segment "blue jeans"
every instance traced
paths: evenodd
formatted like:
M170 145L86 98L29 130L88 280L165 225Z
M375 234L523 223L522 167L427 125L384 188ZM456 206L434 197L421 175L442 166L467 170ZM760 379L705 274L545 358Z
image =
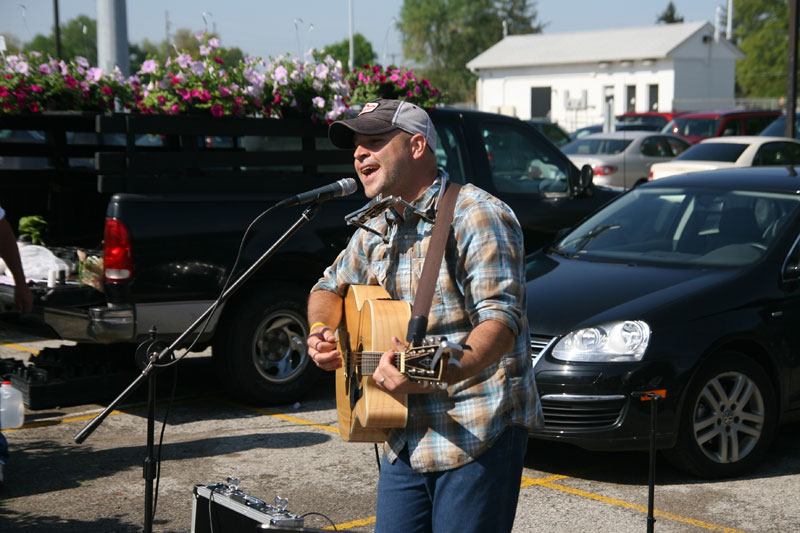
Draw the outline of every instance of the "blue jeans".
M7 464L9 455L8 452L8 444L6 439L2 432L0 432L0 464Z
M410 465L407 446L403 450L392 465L384 455L381 467L377 503L376 533L406 532L411 533L457 533L510 532L514 521L528 436L526 428L514 426L506 429L491 447L475 460L458 468L439 472L423 473L414 472Z

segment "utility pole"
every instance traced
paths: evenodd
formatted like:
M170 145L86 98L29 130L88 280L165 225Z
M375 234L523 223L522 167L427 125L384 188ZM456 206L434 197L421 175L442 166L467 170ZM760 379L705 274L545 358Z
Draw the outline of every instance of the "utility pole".
M127 30L126 0L97 0L97 38L98 66L105 72L112 72L117 65L124 76L128 76L130 72L130 55Z
M797 58L798 36L798 4L800 0L789 0L789 40L787 80L786 114L785 137L794 138L795 134L797 87Z
M353 16L353 0L348 0L349 20L349 52L348 67L351 72L354 68L354 53Z
M53 0L54 22L55 53L57 59L62 59L61 43L60 32L59 15L59 11L58 0Z

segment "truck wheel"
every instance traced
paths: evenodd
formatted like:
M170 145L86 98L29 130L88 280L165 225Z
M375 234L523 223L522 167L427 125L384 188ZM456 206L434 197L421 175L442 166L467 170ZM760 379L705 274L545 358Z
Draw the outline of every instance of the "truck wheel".
M732 352L721 352L714 356L702 366L689 386L682 411L677 447L667 453L667 458L678 467L693 474L706 478L719 478L737 476L755 467L771 441L777 423L777 406L772 385L766 373L756 362L740 353Z
M308 334L308 326L305 319L306 301L305 293L300 290L293 291L282 288L260 286L250 290L248 294L232 302L235 307L227 309L215 336L213 354L218 374L225 378L225 387L232 395L245 402L263 405L273 405L290 403L302 397L316 382L322 372L311 361L307 354L305 340Z

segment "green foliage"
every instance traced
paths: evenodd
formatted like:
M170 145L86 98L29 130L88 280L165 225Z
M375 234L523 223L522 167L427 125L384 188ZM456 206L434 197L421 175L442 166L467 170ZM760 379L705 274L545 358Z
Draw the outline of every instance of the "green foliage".
M503 19L507 21L510 33L539 33L543 26L535 22L537 15L534 2L526 0L404 0L397 29L402 33L405 57L424 66L420 71L435 84L447 92L454 101L474 100L475 83L477 78L466 67L466 63L500 40L503 35Z
M360 33L353 34L354 56L354 68L373 63L378 58L370 42ZM324 51L336 60L340 61L342 65L347 66L349 59L349 39L345 39L325 47Z
M676 8L673 2L670 1L664 11L657 17L656 22L657 24L661 24L684 23L684 17L677 14Z
M97 26L96 21L85 15L80 15L76 18L68 21L60 26L61 58L68 60L78 56L84 57L92 64L97 64ZM24 44L23 51L37 51L56 58L55 33L51 30L50 35L37 34L31 41Z
M47 222L42 216L36 215L26 216L20 218L18 226L18 232L19 238L30 241L32 244L45 245L45 244L42 238L47 226Z
M737 0L734 11L734 32L737 44L747 57L737 62L736 69L737 86L743 97L776 97L785 96L787 87L789 0Z

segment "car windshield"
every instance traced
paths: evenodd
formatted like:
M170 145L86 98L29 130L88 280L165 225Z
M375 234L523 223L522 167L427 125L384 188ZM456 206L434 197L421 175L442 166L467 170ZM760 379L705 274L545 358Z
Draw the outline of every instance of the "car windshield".
M684 118L678 117L669 122L662 131L664 133L671 133L682 136L687 136L710 137L714 136L719 126L720 119L706 118Z
M763 130L760 134L762 136L776 136L781 137L785 136L786 118L786 114L778 117ZM797 114L795 121L795 138L800 138L800 114Z
M565 154L589 155L606 154L604 155L621 153L631 143L631 139L610 139L604 138L594 139L579 139L563 147L562 150Z
M735 162L749 145L738 143L708 143L700 143L692 146L678 156L675 160L694 161L706 161Z
M644 187L633 190L599 211L558 242L551 250L561 255L577 259L601 262L690 268L731 267L752 263L761 257L800 209L800 195L746 190L722 190L709 188Z

